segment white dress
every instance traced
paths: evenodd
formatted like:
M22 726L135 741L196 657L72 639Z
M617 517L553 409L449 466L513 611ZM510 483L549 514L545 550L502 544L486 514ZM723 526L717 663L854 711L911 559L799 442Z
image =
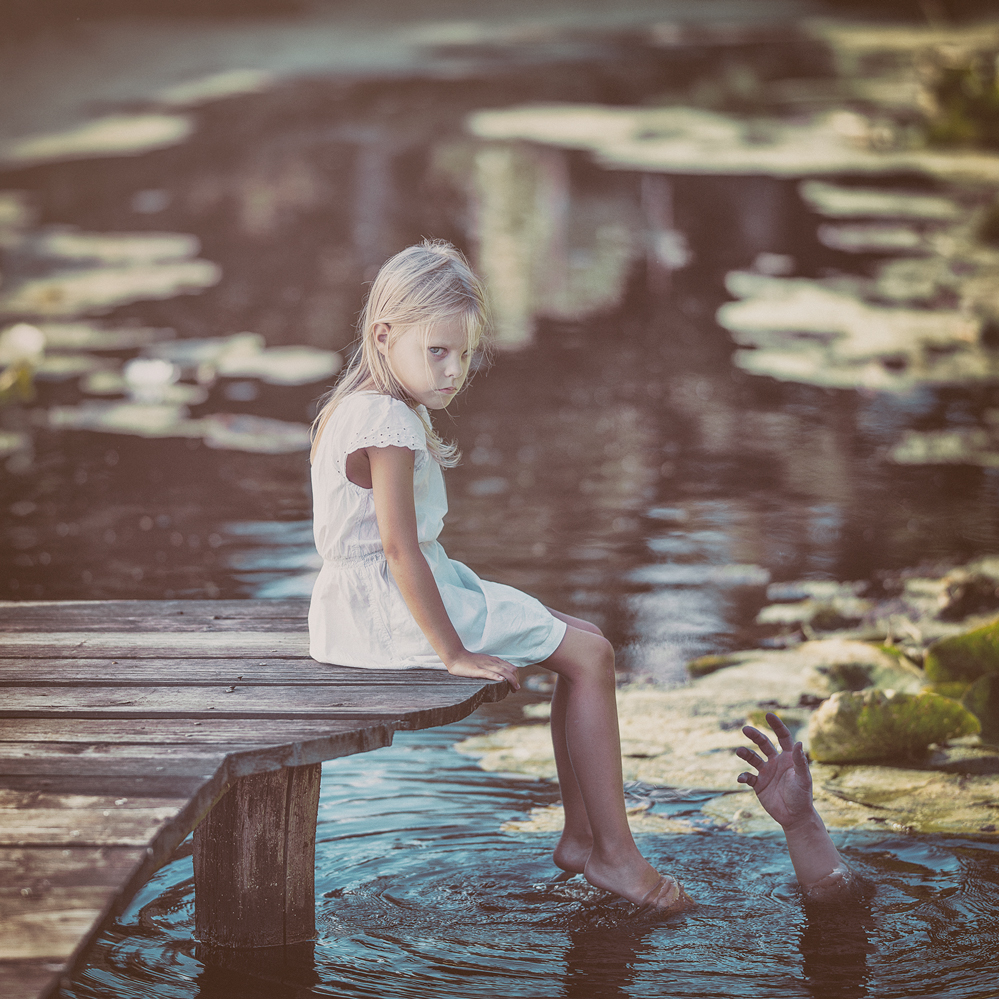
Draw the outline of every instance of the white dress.
M367 446L401 446L415 451L414 487L418 540L435 579L448 615L465 647L472 652L493 654L517 667L540 662L555 652L567 627L535 599L510 586L482 580L463 564L449 559L437 540L448 508L442 470L426 449L426 431L419 415L400 400L370 391L347 396L337 407L322 433L312 471L315 542L324 562L312 594L309 616L310 655L319 662L369 668L445 667L412 616L386 562L378 530L371 490L352 483L344 474L347 455Z

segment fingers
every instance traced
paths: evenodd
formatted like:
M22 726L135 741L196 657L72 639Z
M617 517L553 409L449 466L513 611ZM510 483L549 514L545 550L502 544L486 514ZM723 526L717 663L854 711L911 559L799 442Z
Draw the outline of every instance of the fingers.
M743 747L738 747L735 752L742 760L748 763L756 769L761 771L766 766L766 762L750 749Z
M772 712L768 712L766 716L767 722L777 737L782 750L787 751L791 751L793 745L790 731L784 723L777 715Z
M483 669L483 673L497 680L504 680L508 682L514 690L520 690L519 678L516 669L506 661L495 657L489 657L489 666Z
M796 742L793 747L792 758L796 772L800 775L809 775L809 767L804 751L803 746L801 742Z
M769 759L778 755L776 750L767 736L752 726L745 726L742 730L743 734L753 741L763 752Z
M738 775L737 780L740 783L746 784L751 787L755 787L757 780L756 776L747 772L743 772Z

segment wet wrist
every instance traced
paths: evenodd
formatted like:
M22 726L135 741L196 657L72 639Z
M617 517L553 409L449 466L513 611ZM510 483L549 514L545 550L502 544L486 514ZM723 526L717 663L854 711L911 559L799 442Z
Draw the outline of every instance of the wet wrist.
M825 827L824 823L813 804L809 806L808 811L796 816L788 822L782 825L785 833L797 833L811 831L825 831Z

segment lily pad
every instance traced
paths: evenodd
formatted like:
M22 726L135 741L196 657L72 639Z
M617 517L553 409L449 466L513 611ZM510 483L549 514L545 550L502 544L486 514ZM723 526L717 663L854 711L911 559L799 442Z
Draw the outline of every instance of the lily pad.
M133 115L121 114L96 119L65 131L28 137L12 142L0 151L0 159L13 164L49 162L73 159L135 154L179 144L191 134L194 125L189 117L180 115L148 114Z

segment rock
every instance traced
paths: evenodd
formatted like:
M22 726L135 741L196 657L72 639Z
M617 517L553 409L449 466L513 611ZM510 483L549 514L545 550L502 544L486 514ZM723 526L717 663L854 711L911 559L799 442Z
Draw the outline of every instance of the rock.
M685 819L676 819L645 810L628 812L628 821L633 834L649 833L662 834L704 834L706 830ZM564 809L559 805L533 808L528 819L507 821L500 827L503 832L519 834L528 833L543 834L560 832L564 826Z
M993 743L999 742L999 673L987 673L973 682L964 693L960 703L980 721L983 739Z
M977 572L960 569L950 573L945 577L946 587L940 598L939 618L948 621L959 621L971 615L993 613L999 609L999 585L994 577L981 572Z
M999 672L999 618L983 626L960 634L943 638L931 644L926 651L924 665L927 677L932 683L957 682L971 683L986 673Z
M825 601L808 599L795 603L784 603L772 604L761 609L756 620L757 624L796 625L807 625L819 631L834 631L854 626L860 623L873 608L873 604L869 601L852 596L847 597L838 597Z
M930 744L942 742L950 738L974 734L981 730L977 718L955 701L929 692L914 694L891 691L870 690L861 692L842 692L834 695L815 712L809 724L810 754L819 762L850 762L911 759L923 755Z
M812 767L816 807L828 826L878 829L905 832L960 834L965 833L995 833L999 827L999 778L994 774L973 774L907 769L883 766L836 766L819 764Z
M841 663L864 663L890 670L895 664L891 656L866 643L833 639L803 643L792 650L739 652L742 662L705 676L689 686L667 690L637 684L617 691L625 780L638 780L658 785L730 791L738 787L734 779L745 768L733 752L747 743L740 730L758 711L788 709L788 720L804 726L806 715L797 705L812 704L829 696L832 691L829 679L820 670ZM555 779L556 773L548 725L533 724L508 728L460 742L457 749L479 758L480 766L487 770Z
M842 659L817 668L828 680L832 692L857 691L872 687L909 693L917 693L925 686L926 678L924 673L899 652L891 648L867 646L867 654L851 660Z
M708 655L702 656L688 663L686 668L690 676L695 678L705 676L722 669L740 664L747 658L745 654L730 654L726 655Z

